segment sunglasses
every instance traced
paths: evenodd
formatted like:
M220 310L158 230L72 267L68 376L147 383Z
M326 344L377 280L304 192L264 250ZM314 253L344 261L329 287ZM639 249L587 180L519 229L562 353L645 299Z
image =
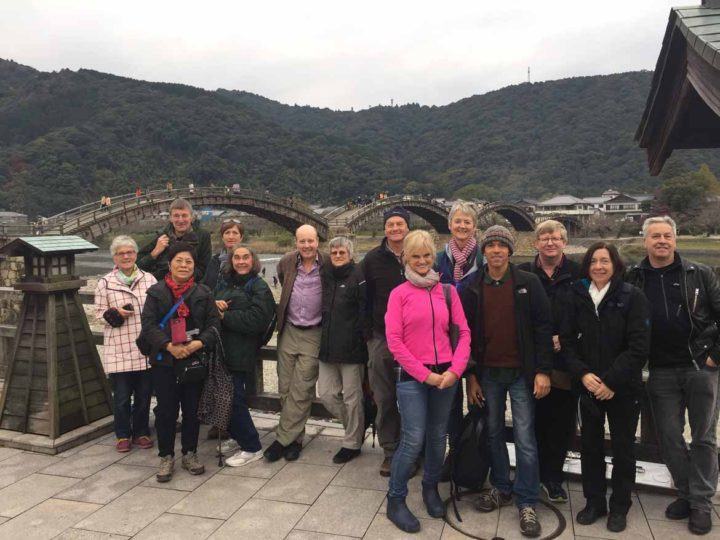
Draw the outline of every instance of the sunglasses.
M232 223L237 224L242 224L241 220L234 218L230 218L222 221L222 224Z

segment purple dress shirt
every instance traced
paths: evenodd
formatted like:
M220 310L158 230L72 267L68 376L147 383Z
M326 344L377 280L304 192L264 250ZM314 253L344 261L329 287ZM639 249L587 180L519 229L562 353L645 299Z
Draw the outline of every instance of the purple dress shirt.
M295 326L300 326L304 327L320 325L322 314L321 306L322 296L322 288L318 262L316 261L310 271L306 272L302 264L302 260L298 260L297 272L287 309L287 320Z

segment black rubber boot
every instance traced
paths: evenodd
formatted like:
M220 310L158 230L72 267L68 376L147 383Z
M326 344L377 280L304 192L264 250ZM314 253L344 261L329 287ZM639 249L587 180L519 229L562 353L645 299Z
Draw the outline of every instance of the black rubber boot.
M445 515L445 506L439 494L437 484L431 485L423 483L422 484L422 497L429 515L434 518L443 518Z
M408 533L415 533L420 531L420 523L408 508L404 497L393 497L387 496L387 517L392 522L401 530Z

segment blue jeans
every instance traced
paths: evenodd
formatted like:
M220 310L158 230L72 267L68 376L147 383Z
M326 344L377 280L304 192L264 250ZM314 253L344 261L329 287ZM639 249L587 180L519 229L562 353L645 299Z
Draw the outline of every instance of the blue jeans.
M483 377L481 385L488 409L488 439L491 464L490 480L492 485L505 494L514 493L516 504L519 508L536 505L539 494L539 467L534 425L534 398L523 375L521 375L511 383L502 383ZM516 471L514 483L510 480L510 466L505 437L505 424L506 396L509 392L510 396L516 459Z
M248 375L242 372L236 372L232 374L234 386L232 408L229 430L231 436L239 445L242 450L249 452L258 452L262 448L257 431L250 415L246 398L245 379Z
M113 392L114 425L116 438L130 438L150 435L149 424L149 413L152 389L152 378L149 370L141 370L128 372L112 373L109 376Z
M425 456L423 484L434 485L438 483L446 449L448 417L458 384L444 390L415 381L405 381L396 384L397 398L401 421L401 440L393 456L388 496L393 497L406 497L408 492L407 484L411 473L423 447L425 444Z

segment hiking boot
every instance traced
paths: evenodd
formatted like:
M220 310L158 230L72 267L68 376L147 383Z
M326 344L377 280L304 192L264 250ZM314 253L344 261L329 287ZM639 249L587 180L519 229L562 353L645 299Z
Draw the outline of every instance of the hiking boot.
M162 455L159 468L156 478L157 482L164 483L170 481L172 477L174 469L174 457L168 455L163 457Z
M182 468L187 470L190 474L195 475L202 475L205 471L205 467L200 463L196 452L189 452L182 456L182 462L181 464Z
M360 455L361 451L360 449L351 449L343 447L334 455L332 462L337 464L341 464L346 463Z
M404 497L393 497L387 496L387 509L386 514L389 520L401 530L408 533L417 533L420 529L420 522L412 513L407 506Z
M264 458L269 462L274 462L279 460L283 456L285 448L279 441L275 440L264 452Z
M536 512L534 508L530 506L526 506L519 510L520 525L521 535L534 538L540 536L541 532L541 526L538 520Z
M689 501L685 499L679 498L674 501L668 505L665 511L665 515L668 519L672 520L676 520L687 519L690 515L690 508Z
M379 474L384 477L389 477L391 473L392 460L392 456L386 456L383 461L380 467Z
M708 511L696 509L691 509L688 524L688 528L691 533L698 535L703 535L709 533L712 528L711 514L709 510Z
M618 533L623 531L626 527L626 516L627 515L615 512L610 512L607 521L607 529L612 532Z
M607 510L603 507L601 508L595 505L588 503L583 509L579 511L576 517L577 524L586 525L590 525L594 523L599 519L607 514Z
M234 467L238 467L249 464L262 458L264 453L261 450L256 452L249 452L240 450L231 457L227 458L225 462L227 466Z
M568 496L567 492L563 488L561 483L553 482L541 483L541 485L543 490L546 494L549 501L557 503L564 503L568 501Z
M302 449L302 445L296 441L294 441L284 448L283 454L286 460L290 462L292 461L296 461L299 457Z
M476 509L481 512L487 513L504 506L509 506L512 502L512 494L504 494L496 488L492 488L492 489L484 491L476 502Z
M422 498L429 515L434 518L443 518L445 515L445 506L439 494L437 484L430 485L423 482L422 485Z
M129 438L121 438L117 440L115 447L117 452L121 453L125 453L130 451L132 447L132 444Z
M146 435L137 437L133 439L132 443L142 449L148 449L152 448L154 444L152 439Z

